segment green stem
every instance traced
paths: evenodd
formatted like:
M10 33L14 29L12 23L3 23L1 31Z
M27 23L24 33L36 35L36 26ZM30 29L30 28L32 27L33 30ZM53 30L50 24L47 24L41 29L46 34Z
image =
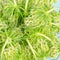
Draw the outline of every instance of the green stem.
M52 40L47 36L43 34L39 33L37 33L37 35L42 36L49 40L50 41Z
M50 13L54 11L56 9L54 8L53 8L48 11L46 12L49 13Z
M35 60L37 60L36 56L35 51L29 41L30 40L26 40L34 56Z
M25 12L24 12L26 16L28 6L29 0L26 0L25 7Z
M1 57L2 58L3 53L6 46L8 42L8 38L2 48Z

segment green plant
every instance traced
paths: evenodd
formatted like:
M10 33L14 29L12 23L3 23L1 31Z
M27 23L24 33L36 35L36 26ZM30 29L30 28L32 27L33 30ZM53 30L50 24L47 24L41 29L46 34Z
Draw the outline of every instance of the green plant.
M57 37L56 35L58 34L56 33L60 31L60 20L59 22L60 17L60 13L55 12L54 9L56 9L52 7L52 4L55 2L52 0L1 0L0 3L0 8L1 6L0 13L0 56L2 60L25 60L23 59L28 60L47 60L45 59L49 56L53 58L58 56L60 54L60 50L59 46L60 42Z

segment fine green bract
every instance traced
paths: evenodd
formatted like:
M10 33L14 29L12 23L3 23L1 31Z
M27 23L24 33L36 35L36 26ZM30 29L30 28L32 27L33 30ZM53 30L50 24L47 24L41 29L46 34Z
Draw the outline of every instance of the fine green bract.
M60 53L60 41L57 37L57 34L60 30L60 12L58 13L56 12L54 6L53 8L53 3L55 3L55 0L0 0L0 60L46 60L47 57L56 58Z

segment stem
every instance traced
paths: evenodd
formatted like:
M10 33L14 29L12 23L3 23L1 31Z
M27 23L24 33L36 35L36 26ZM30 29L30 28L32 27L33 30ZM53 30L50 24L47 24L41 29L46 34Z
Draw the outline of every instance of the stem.
M25 9L25 14L26 14L28 6L29 0L26 0Z
M15 8L17 5L16 0L14 0Z
M46 13L50 13L54 11L56 9L54 8L51 9Z
M46 60L46 57L44 57L44 60Z
M38 60L36 58L35 51L29 41L30 40L26 40L34 56L35 60Z
M58 24L54 23L50 23L53 25L60 29L60 26L59 28Z
M38 33L36 34L44 37L50 41L51 41L51 39L45 35L40 33Z
M8 42L8 38L2 48L1 57L2 60L2 56L5 48Z

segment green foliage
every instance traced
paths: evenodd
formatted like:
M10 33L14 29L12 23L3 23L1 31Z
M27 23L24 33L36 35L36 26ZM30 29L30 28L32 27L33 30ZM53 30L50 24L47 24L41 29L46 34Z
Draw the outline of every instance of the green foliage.
M59 32L60 30L60 13L55 12L53 6L52 8L52 4L53 4L55 0L54 1L52 0L0 0L0 56L1 60L46 60L47 57L55 58L56 57L60 54L60 42L57 37L57 32Z

